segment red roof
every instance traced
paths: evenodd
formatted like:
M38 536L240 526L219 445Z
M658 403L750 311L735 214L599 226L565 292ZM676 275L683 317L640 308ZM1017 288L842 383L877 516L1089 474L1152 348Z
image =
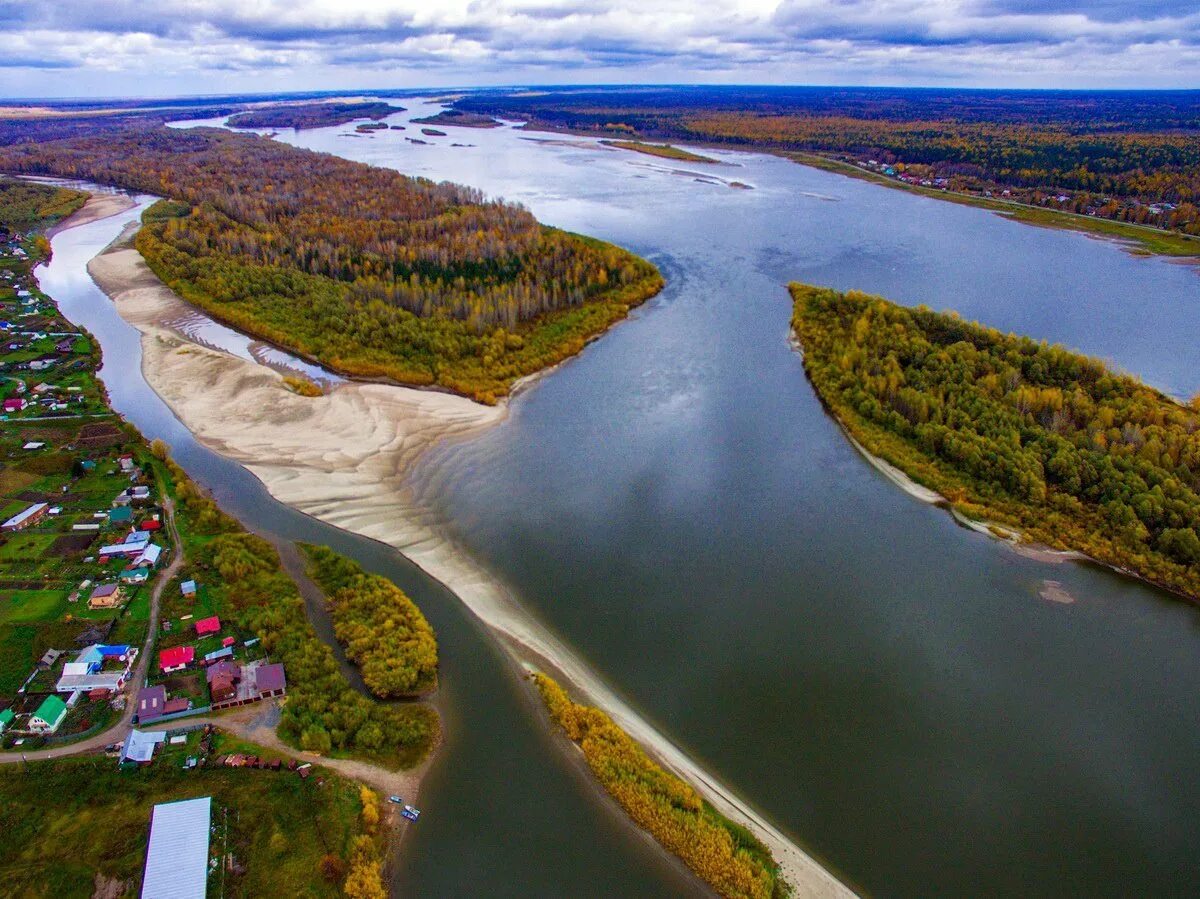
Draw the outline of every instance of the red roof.
M232 636L228 636L222 640L222 647L228 647L233 646L236 642L236 638Z
M159 663L162 670L172 669L190 664L195 660L195 649L191 646L181 646L161 651L159 655Z
M212 616L212 617L196 621L195 626L196 633L200 636L218 633L221 629L221 624L218 616Z
M160 529L162 525L160 521L150 519L140 523L139 529L145 531L155 531Z

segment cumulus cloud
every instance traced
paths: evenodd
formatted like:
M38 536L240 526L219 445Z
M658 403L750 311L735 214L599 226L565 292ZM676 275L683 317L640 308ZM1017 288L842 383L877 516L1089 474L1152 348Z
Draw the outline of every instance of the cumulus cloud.
M1200 71L1200 9L1194 0L835 0L469 0L159 0L153 5L137 0L0 0L0 91L49 94L109 92L145 94L203 90L298 89L571 81L684 81L901 83L1039 86L1189 86Z

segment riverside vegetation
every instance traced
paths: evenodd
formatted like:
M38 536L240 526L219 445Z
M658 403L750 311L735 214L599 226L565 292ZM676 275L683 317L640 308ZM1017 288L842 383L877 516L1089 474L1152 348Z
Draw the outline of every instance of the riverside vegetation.
M805 369L822 401L862 446L937 492L969 516L1017 528L1032 539L1055 548L1076 550L1192 598L1200 599L1200 405L1185 406L1129 376L1110 371L1098 360L921 307L907 308L867 294L792 284L794 333L803 349Z
M374 695L383 698L414 697L430 692L437 687L438 650L434 631L418 608L400 588L384 577L367 573L355 562L325 547L305 544L301 547L309 560L308 573L326 593L337 638L344 646L348 657L359 666L364 682Z
M405 110L401 107L375 101L354 103L314 103L271 106L236 114L227 119L226 124L232 127L257 129L276 128L290 128L301 130L338 125L364 118L378 120Z
M722 896L755 899L779 899L792 893L768 849L747 830L720 815L686 782L661 767L601 710L574 703L557 682L542 673L532 675L550 715L570 740L579 746L594 776L639 826L644 829Z
M662 287L662 278L651 264L618 247L541 225L521 206L485 199L479 191L446 183L441 184L281 144L258 136L206 129L143 128L60 141L0 147L0 169L84 178L168 197L147 211L136 245L153 270L180 295L222 321L349 375L390 379L403 384L440 387L492 404L517 380L567 358Z
M395 768L409 768L424 759L441 735L438 714L428 705L417 703L386 705L372 701L355 690L340 671L332 650L318 638L306 615L304 603L294 582L284 572L276 549L264 539L246 532L237 521L223 512L174 462L167 462L176 483L180 525L189 559L188 575L206 584L219 614L260 637L267 652L286 666L289 694L277 733L287 742L302 749L329 754L361 757ZM422 659L436 670L436 645L431 630ZM327 550L322 555L331 566L351 564ZM166 447L156 441L155 450L165 457Z

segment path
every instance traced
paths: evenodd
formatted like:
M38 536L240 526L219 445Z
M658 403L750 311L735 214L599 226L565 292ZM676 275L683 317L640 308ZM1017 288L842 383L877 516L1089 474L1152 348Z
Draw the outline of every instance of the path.
M132 675L129 680L131 696L127 699L125 710L118 722L101 733L80 741L47 749L0 753L0 764L53 759L71 756L101 749L123 738L125 730L131 725L136 709L136 692L134 685L144 684L158 628L161 596L165 588L180 570L184 561L183 545L175 521L174 501L168 495L163 502L165 522L176 550L170 563L160 574L152 592L147 637Z

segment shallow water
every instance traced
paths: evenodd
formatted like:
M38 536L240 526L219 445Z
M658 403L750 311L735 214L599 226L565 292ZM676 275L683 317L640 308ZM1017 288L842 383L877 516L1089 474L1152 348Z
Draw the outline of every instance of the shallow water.
M516 399L506 422L476 440L447 446L427 456L413 480L423 500L442 512L462 543L660 727L852 883L878 894L1182 894L1200 877L1200 716L1197 611L1157 591L1089 566L1028 560L907 497L862 461L823 413L787 340L788 279L866 290L906 303L923 303L1099 356L1180 397L1197 390L1200 278L1189 265L1132 257L1110 242L1013 223L987 212L894 191L759 155L716 152L727 164L701 174L750 183L753 191L697 181L695 167L518 132L453 129L419 147L397 130L348 139L346 127L280 135L279 139L428 177L463 182L526 204L544 221L619 242L656 261L669 280L667 291L573 361ZM422 830L406 865L435 894L457 848L451 827L434 841ZM431 801L464 801L450 779L431 788ZM1041 598L1047 579L1076 600L1069 605Z

